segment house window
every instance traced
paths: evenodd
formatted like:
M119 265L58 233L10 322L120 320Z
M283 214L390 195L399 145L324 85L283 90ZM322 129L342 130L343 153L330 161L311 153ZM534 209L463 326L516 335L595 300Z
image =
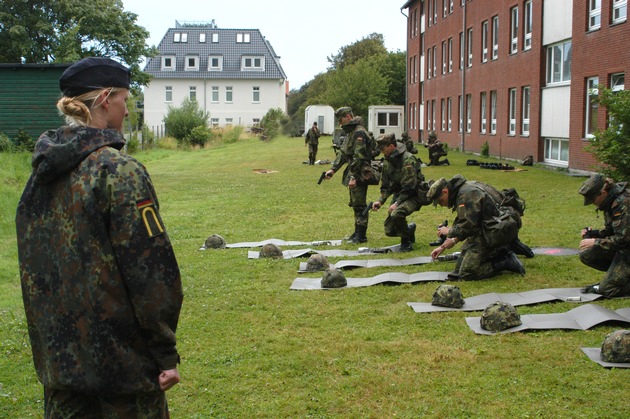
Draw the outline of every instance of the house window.
M236 36L236 42L239 43L250 43L250 34L248 33L237 33Z
M437 4L437 0L433 0L433 23L436 24L437 22L438 13Z
M434 46L432 47L432 51L433 59L432 57L433 63L433 71L432 73L433 77L436 77L437 73L437 61L436 46Z
M427 51L427 79L429 79L431 78L432 60L431 53L431 49L430 47Z
M509 107L508 114L509 118L508 125L509 126L508 133L510 135L515 135L516 121L516 88L511 88L508 93L509 101Z
M487 108L486 110L487 105L486 100L487 102L487 96L486 92L481 92L480 97L480 128L481 126L480 132L483 134L487 133L486 132L487 120Z
M206 33L200 33L199 36L199 42L201 43L205 43L206 41Z
M443 41L442 44L442 74L446 74L447 66L447 45L446 41Z
M589 20L588 29L591 30L599 29L601 25L601 0L588 0L589 4Z
M242 57L242 61L241 66L242 70L245 70L260 71L264 70L264 61L263 57Z
M610 87L613 92L621 91L625 89L625 74L623 73L614 73L616 74L611 74L611 80Z
M516 53L518 50L518 7L513 7L510 12L511 13L510 32L510 53Z
M222 69L223 57L221 56L209 56L208 59L208 71L221 71Z
M431 103L431 125L433 130L435 130L436 126L436 100L432 100Z
M377 121L377 126L382 127L397 127L399 123L398 120L398 116L399 116L397 112L378 112L376 117Z
M460 132L460 134L463 130L463 106L462 95L458 96L458 109L459 115L458 132Z
M233 125L233 118L226 118L225 121L226 126L229 127Z
M449 38L448 41L448 72L451 73L453 68L453 59L452 61L453 45L452 38Z
M167 102L169 103L173 101L173 91L172 86L165 86L165 102Z
M468 55L467 66L470 67L472 66L473 52L473 30L474 29L470 28L467 31L467 47Z
M449 3L449 13L453 13L454 4L454 0L450 0Z
M530 88L531 87L527 86L522 88L522 123L521 134L525 136L529 136L530 124Z
M459 68L462 69L464 68L465 47L464 40L464 33L460 31L459 38L459 43L460 59Z
M466 132L470 133L471 132L472 124L472 96L473 95L470 94L466 95L466 119L467 117L466 124Z
M212 86L211 89L211 102L214 103L218 103L219 101L219 86Z
M253 125L259 125L260 123L260 118L254 118L252 119Z
M182 33L181 36L181 42L183 43L187 43L187 33Z
M449 97L447 100L447 130L450 132L452 129L452 99Z
M448 4L449 0L443 0L443 18L445 18L447 16L448 12Z
M569 143L567 139L551 138L545 138L545 152L544 156L545 162L557 164L563 166L567 166L568 162L569 152Z
M491 91L491 95L490 99L491 99L490 107L491 111L490 118L491 123L490 128L490 133L492 134L496 134L497 128L497 91Z
M258 86L254 86L252 92L252 102L255 103L260 103L260 87Z
M446 113L445 100L443 99L441 99L441 130L444 132L446 129Z
M495 15L492 19L492 60L496 60L498 57L499 35L499 17Z
M192 101L196 101L196 94L197 96L196 86L189 86L189 99Z
M487 62L488 58L488 21L484 21L482 24L481 37L481 50L482 62Z
M219 118L211 118L210 121L210 126L214 128L220 127L219 126Z
M217 33L212 33L212 43L218 43L219 41L219 34Z
M531 37L532 37L533 20L532 9L532 1L530 0L525 2L524 7L525 18L524 19L524 44L523 49L527 50L531 49L532 43Z
M186 59L186 65L185 70L188 71L194 71L198 70L198 61L199 61L197 56L187 56Z
M612 23L614 24L618 23L625 22L627 18L627 0L613 0L612 17Z
M571 40L566 42L560 43L547 47L547 83L549 84L567 82L571 80L571 66L572 60L571 56L572 46Z
M174 43L178 43L181 42L181 33L179 32L175 32L173 36L173 41Z
M597 102L599 78L597 77L592 77L587 79L586 99L585 103L586 107L585 112L585 130L586 138L592 138L594 133L598 128L598 106Z
M225 102L228 103L232 103L233 101L233 87L231 86L226 86L225 98Z
M162 59L162 70L165 71L174 71L175 69L175 63L176 61L174 56L163 56Z

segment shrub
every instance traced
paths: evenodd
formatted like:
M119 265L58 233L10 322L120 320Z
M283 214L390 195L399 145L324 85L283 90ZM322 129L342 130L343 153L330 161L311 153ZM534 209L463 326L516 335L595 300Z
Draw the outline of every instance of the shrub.
M282 125L286 119L286 117L283 112L279 107L275 109L270 109L264 116L261 121L260 125L264 132L261 137L264 140L269 140L274 138L278 136L279 130Z
M483 157L489 157L489 145L487 141L481 146L480 155Z
M239 126L235 126L230 129L226 131L223 132L223 142L226 143L234 143L238 141L243 131L243 127Z
M178 143L176 139L172 137L167 136L157 140L157 148L161 149L170 150L176 150L178 147Z
M143 126L142 129L142 148L145 149L149 149L154 147L156 143L156 136L154 132L149 129L145 126Z
M196 101L187 98L182 102L182 106L178 108L170 107L164 119L165 126L167 135L175 137L177 141L183 145L190 134L195 127L203 126L206 127L209 116L210 115L201 109Z
M15 138L15 146L17 151L32 152L34 151L36 141L30 137L30 136L24 129L20 129L17 134Z
M0 134L0 152L12 152L14 148L12 141L5 134L1 133Z
M140 144L136 134L134 133L128 141L127 139L126 146L127 152L128 154L132 154L136 153L139 149L140 148Z
M191 130L190 134L187 135L185 139L187 143L193 146L197 145L203 148L210 139L212 135L211 131L204 125L195 127Z

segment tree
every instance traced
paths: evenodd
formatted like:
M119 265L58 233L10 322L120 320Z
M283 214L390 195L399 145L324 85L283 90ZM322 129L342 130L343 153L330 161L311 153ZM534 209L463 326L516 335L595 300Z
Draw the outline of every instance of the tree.
M606 108L609 117L607 129L594 132L594 137L588 146L595 156L605 166L598 166L598 170L607 176L618 181L624 181L630 179L630 90L613 91L603 86L598 86L599 93L595 100Z
M179 108L170 107L164 119L165 127L167 135L173 136L177 140L178 144L185 144L186 140L191 134L194 128L201 126L206 127L209 116L209 114L201 109L196 101L185 98Z
M150 79L149 75L141 71L139 65L143 56L148 57L157 55L157 48L147 46L145 42L149 35L146 29L136 24L137 15L123 10L122 0L3 0L0 6L0 62L13 63L69 63L88 56L106 56L119 60L131 68L133 81L141 85L146 85Z
M260 123L261 128L264 130L263 139L268 140L275 138L278 134L281 128L287 124L288 120L280 108L271 108L263 117Z
M336 70L340 70L347 66L353 65L359 61L368 58L387 54L387 50L384 45L384 39L382 34L373 33L366 37L350 45L342 47L339 51L338 54L327 57L328 60L331 65L330 69Z

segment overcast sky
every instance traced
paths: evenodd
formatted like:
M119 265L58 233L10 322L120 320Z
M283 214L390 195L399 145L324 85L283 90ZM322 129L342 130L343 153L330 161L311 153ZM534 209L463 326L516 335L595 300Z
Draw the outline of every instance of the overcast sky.
M309 2L297 0L179 0L166 1L146 0L123 0L124 10L138 14L137 24L144 27L151 33L147 44L157 46L168 29L175 27L175 22L210 22L213 18L218 28L235 29L259 29L280 57L280 62L289 80L291 89L298 89L316 75L326 71L328 64L327 57L338 53L340 48L351 44L373 33L383 34L386 48L390 51L406 51L406 18L399 9L406 2L402 0L317 0ZM408 9L402 9L406 15Z

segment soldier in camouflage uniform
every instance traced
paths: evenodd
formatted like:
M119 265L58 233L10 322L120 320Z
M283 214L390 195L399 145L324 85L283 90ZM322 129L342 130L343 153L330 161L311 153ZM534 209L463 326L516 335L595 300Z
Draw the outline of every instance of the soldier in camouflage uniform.
M387 134L377 139L377 146L384 157L381 185L381 196L373 202L371 210L378 211L392 194L394 202L388 207L388 215L384 223L385 234L390 237L401 237L401 243L400 250L404 252L412 251L415 240L416 223L407 224L407 217L411 214L431 202L425 198L429 188L421 171L421 162L411 153L407 149L406 144L397 141L394 134Z
M441 227L437 233L447 235L445 242L431 253L432 258L436 259L444 250L449 249L459 242L466 241L457 260L455 270L449 274L450 279L471 280L478 280L493 276L504 270L524 274L525 270L522 264L515 254L506 246L496 248L490 247L481 234L483 220L498 214L496 203L501 201L501 193L491 186L481 182L467 181L463 176L457 175L447 182L443 177L433 184L427 194L427 198L444 207L451 208L458 213L451 227Z
M444 150L444 146L441 141L439 141L435 132L431 131L428 135L426 147L428 148L429 159L430 161L428 165L432 166L451 165L447 158L441 161L440 162L440 158L448 154L446 150Z
M63 95L57 105L71 125L43 133L37 142L32 160L33 171L18 205L16 219L19 263L23 298L36 373L44 388L46 417L169 417L165 391L180 381L175 335L183 297L179 268L158 209L158 201L150 178L144 166L120 150L126 145L121 133L123 120L127 114L126 100L129 93L129 69L108 58L86 58L69 67L59 79Z
M314 122L311 128L307 132L305 136L305 145L308 146L309 154L309 165L314 165L316 158L318 150L319 138L321 135L319 128L318 130L317 122Z
M335 115L346 135L346 138L330 169L326 173L326 179L330 179L343 165L348 164L342 176L342 184L348 187L350 198L349 205L354 211L355 232L348 237L348 243L363 243L367 241L366 233L368 226L369 216L366 212L368 183L365 178L365 169L371 166L372 156L374 155L375 147L374 141L364 127L362 118L354 116L350 107L343 107L336 110Z
M611 178L605 178L600 174L595 174L585 181L579 192L584 198L584 205L592 204L604 213L605 221L604 229L597 231L589 229L583 229L579 250L580 260L586 265L606 273L601 282L584 287L582 291L586 293L596 293L611 297L630 296L630 192L627 188L627 182L615 183Z

